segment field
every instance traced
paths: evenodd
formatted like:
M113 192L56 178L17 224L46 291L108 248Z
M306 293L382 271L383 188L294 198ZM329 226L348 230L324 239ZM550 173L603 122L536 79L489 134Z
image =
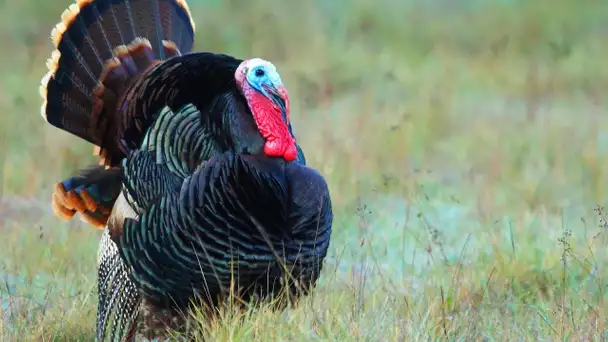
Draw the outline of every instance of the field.
M608 4L605 0L417 1L381 0L285 1L190 0L197 29L196 50L220 51L241 57L258 56L274 61L291 95L294 130L310 164L325 175L330 186L335 215L331 249L317 291L295 309L277 313L264 308L238 315L228 311L222 321L201 323L199 338L214 341L418 341L422 340L597 341L608 339L608 224L600 207L608 202L608 39ZM51 187L70 173L95 161L90 145L46 124L39 114L41 101L37 90L51 49L49 32L71 0L0 1L0 142L0 233L0 341L93 341L96 307L96 254L100 232L76 219L68 222L55 218L50 208Z

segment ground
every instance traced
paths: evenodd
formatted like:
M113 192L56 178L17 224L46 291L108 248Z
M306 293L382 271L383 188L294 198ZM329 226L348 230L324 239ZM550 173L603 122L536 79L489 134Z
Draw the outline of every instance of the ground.
M608 226L596 209L608 201L608 140L606 44L608 4L605 0L417 1L382 0L286 1L273 0L245 1L191 0L190 4L197 24L196 50L220 51L241 57L260 56L275 63L291 95L293 128L310 164L325 175L331 189L335 216L331 249L317 290L296 308L275 314L264 308L240 316L229 311L218 322L202 322L198 338L223 341L322 340L410 341L421 340L600 340L608 338L607 307ZM0 249L0 340L27 340L88 341L94 338L96 299L96 254L100 232L76 220L66 222L55 218L49 208L52 185L75 170L94 162L91 146L46 124L40 116L38 86L51 50L49 32L70 1L0 1L0 35L3 47L0 59L0 167L1 177L0 228L4 247Z

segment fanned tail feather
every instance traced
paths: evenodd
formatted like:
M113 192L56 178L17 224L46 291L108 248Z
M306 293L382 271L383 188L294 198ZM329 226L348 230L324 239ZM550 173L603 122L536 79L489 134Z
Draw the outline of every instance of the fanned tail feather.
M51 33L55 49L47 63L49 71L41 80L41 96L45 99L40 113L49 123L96 145L95 153L100 157L102 165L116 166L125 155L118 133L122 120L120 108L129 85L136 81L138 76L162 60L191 51L193 46L194 24L185 0L79 0L62 14L61 21Z

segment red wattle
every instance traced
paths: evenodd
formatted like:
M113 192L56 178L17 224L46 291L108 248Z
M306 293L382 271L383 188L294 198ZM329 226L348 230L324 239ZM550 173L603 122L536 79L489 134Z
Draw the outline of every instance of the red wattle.
M287 161L292 161L296 159L297 155L295 140L290 133L287 124L283 121L281 112L279 107L274 104L272 100L255 90L246 81L242 86L242 91L247 101L259 131L266 140L264 147L264 153L269 156L276 157L282 157Z

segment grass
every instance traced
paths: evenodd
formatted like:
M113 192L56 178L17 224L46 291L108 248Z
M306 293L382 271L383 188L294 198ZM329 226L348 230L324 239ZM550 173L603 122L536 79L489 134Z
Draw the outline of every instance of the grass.
M222 320L201 323L197 338L222 341L321 340L413 341L418 340L547 340L598 341L608 339L607 308L608 226L595 209L608 201L608 103L602 96L608 89L606 22L608 3L602 0L454 1L411 2L392 0L278 1L190 0L197 27L196 50L223 51L240 57L261 56L276 64L291 94L294 128L310 164L326 175L332 194L335 216L331 250L318 289L295 309L276 313L264 308L240 314L227 310ZM48 33L70 1L0 1L0 31L4 53L0 54L1 171L0 339L4 341L36 340L87 341L94 339L96 301L95 262L99 232L77 221L64 223L50 213L50 187L71 172L94 161L90 146L45 124L38 113L41 102L37 90L51 48Z

